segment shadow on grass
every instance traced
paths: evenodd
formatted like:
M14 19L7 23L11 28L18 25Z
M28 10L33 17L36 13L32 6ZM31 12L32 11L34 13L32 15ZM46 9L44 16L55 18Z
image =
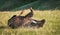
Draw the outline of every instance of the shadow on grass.
M5 29L10 27L4 26L0 26L0 29Z

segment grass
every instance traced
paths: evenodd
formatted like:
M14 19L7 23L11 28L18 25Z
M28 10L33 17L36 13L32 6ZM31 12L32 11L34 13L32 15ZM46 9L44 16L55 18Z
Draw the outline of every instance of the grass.
M53 11L49 10L43 11L34 10L34 16L31 18L38 20L45 19L46 21L43 27L39 28L40 29L34 28L21 28L13 29L9 28L7 24L9 23L7 22L9 18L10 18L14 15L16 14L17 16L19 13L19 11L13 12L5 12L7 11L3 12L0 12L0 35L60 35L60 10L51 10ZM25 10L25 13L24 11L23 16L27 14L29 10Z

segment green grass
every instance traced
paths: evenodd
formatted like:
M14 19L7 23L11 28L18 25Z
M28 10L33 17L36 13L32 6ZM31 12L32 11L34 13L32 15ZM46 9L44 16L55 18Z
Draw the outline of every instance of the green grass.
M60 35L60 10L55 10L51 11L51 10L42 11L34 10L34 16L31 18L38 20L45 19L46 21L43 27L39 28L40 29L34 28L21 28L13 29L9 28L7 24L9 24L7 22L9 18L10 18L14 15L19 13L19 11L17 12L0 12L0 35ZM29 10L24 10L26 11L23 15L28 13Z

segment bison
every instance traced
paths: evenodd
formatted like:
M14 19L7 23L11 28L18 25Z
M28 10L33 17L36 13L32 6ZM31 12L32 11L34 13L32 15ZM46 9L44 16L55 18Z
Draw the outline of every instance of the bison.
M35 20L30 17L33 17L33 9L31 7L30 9L31 13L30 11L27 15L23 16L20 16L22 14L23 14L24 11L23 10L18 17L17 15L13 15L13 17L11 17L8 21L8 26L14 29L15 28L22 27L22 26L26 27L30 26L31 27L42 27L45 22L45 19L44 19L40 21Z

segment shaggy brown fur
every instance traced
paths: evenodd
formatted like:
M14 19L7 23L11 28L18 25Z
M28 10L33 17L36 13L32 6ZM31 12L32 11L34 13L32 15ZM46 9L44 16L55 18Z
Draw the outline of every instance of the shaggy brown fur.
M22 13L23 15L23 11L22 11L19 16L18 16L15 15L8 20L8 26L12 28L17 28L22 26L26 27L30 26L31 27L42 27L45 22L45 19L44 19L40 21L35 20L31 18L33 15L33 10L34 9L30 8L30 11L32 11L25 16L20 16Z

